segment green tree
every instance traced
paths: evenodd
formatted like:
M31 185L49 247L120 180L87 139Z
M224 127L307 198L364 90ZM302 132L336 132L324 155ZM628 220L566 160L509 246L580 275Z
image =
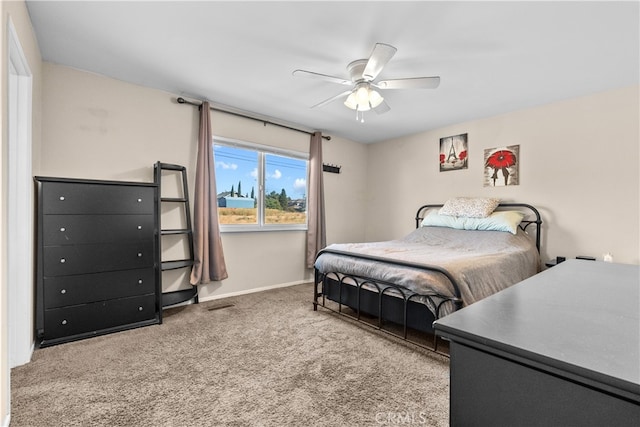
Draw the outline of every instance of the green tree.
M280 206L282 207L282 210L286 210L288 206L288 198L285 189L283 188L278 198Z
M239 181L238 185L238 189L237 191L238 197L242 197L241 185L241 181Z
M255 198L254 187L252 187L251 191L251 195L250 197L255 200Z
M279 200L279 195L274 191L273 190L270 194L266 195L265 196L265 207L268 209L275 209L282 210L282 207Z
M233 197L234 197L235 192L234 191L234 186L232 185L230 196Z

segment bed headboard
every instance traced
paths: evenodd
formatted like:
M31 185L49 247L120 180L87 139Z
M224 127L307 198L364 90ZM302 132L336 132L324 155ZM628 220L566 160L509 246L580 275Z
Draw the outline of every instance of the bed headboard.
M531 227L535 229L535 240L538 253L540 253L540 241L542 220L539 211L531 205L523 203L500 203L496 209L497 210L517 210L526 215L518 227L528 234L530 234L528 229ZM417 210L415 219L416 223L416 228L419 228L422 221L428 212L433 209L439 209L445 204L428 204L422 206Z

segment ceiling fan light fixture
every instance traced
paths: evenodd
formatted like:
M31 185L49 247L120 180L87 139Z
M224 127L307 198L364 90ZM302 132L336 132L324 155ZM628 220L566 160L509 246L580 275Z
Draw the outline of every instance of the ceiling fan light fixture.
M362 112L367 111L380 105L384 99L377 91L371 89L369 85L359 85L355 90L351 92L343 104L351 109Z
M369 89L367 85L359 85L359 86L356 90L355 96L356 98L357 103L360 105L368 104L369 100Z
M347 98L344 103L344 105L353 110L359 111L364 112L362 111L367 111L371 109L371 107L367 99L364 100L364 102L360 102L356 91L353 91Z
M371 109L370 105L367 103L363 104L358 104L356 110L361 112L368 111Z
M354 91L349 94L347 98L344 102L344 105L351 109L356 110L358 106L356 99L355 92L356 91Z
M384 100L384 98L375 90L370 90L369 93L369 103L371 107L371 108L375 108L379 106Z

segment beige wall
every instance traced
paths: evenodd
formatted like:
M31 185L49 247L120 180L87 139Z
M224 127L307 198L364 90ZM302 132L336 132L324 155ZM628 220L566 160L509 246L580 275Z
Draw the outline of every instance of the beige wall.
M0 185L2 197L0 212L0 424L4 425L9 420L10 414L10 400L9 387L10 377L8 365L7 294L8 296L7 269L7 162L8 144L7 89L8 67L7 35L9 18L11 19L32 74L32 112L33 116L31 133L33 157L32 161L34 169L38 167L39 157L41 114L41 56L26 7L23 1L1 1L0 6L1 27L0 34L0 82L1 115L0 132L2 143L2 160L0 164ZM30 312L30 307L25 307L25 312ZM24 274L30 275L31 271Z
M140 181L153 181L153 164L157 161L185 165L189 174L189 188L193 190L198 123L198 108L175 103L175 95L126 83L94 74L45 62L43 102L44 118L41 174L47 176ZM223 233L223 243L229 276L227 280L201 287L200 296L205 299L272 286L302 282L310 278L312 272L304 267L305 235L303 231L274 231L254 233ZM324 143L324 161L343 165L340 175L326 174L328 241L363 240L364 236L363 210L364 206L366 146L346 140L336 138ZM212 112L212 126L214 135L305 152L309 149L309 135L218 112ZM164 290L173 290L187 282L186 276L175 273L164 273ZM353 215L345 216L339 207L347 202L351 207Z
M465 123L373 145L369 149L367 220L366 238L370 241L400 237L412 229L416 210L421 204L443 202L453 196L497 196L504 200L529 203L539 208L545 222L543 237L543 256L545 260L559 255L569 257L588 255L602 259L603 253L612 252L615 262L636 264L640 262L639 236L640 232L639 188L639 88L634 86ZM508 145L520 145L520 185L507 187L483 187L483 154L486 149ZM439 138L468 132L469 152L469 167L465 170L438 172Z
M600 258L604 252L611 252L616 262L639 263L638 236L638 163L618 167L621 152L625 158L638 159L638 91L636 87L603 93L453 126L368 146L337 138L325 143L325 162L343 166L340 174L325 173L328 234L328 243L396 238L412 230L416 208L426 202L441 202L455 195L497 196L507 200L531 203L540 209L545 223L543 238L543 257L590 255ZM45 112L41 175L144 181L152 181L152 165L157 160L186 165L190 173L190 188L193 184L197 124L197 108L175 103L173 95L46 62L43 107ZM223 237L230 278L224 282L205 286L200 292L204 298L230 294L281 284L296 283L309 277L309 272L296 261L304 251L304 232L267 232L263 233L225 233ZM216 135L298 150L308 148L308 136L221 113L214 112L211 117ZM484 148L520 144L520 186L488 188L482 186ZM470 164L467 170L439 173L437 159L440 136L469 133ZM164 289L172 289L184 279L167 278ZM247 270L247 259L256 267Z

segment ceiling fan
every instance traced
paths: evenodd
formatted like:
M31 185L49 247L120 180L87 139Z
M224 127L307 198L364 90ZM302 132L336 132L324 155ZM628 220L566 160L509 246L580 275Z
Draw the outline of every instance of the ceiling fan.
M440 76L406 78L375 81L378 76L385 66L398 50L394 46L382 43L377 43L368 59L359 59L348 64L347 69L351 79L337 77L299 69L292 72L294 76L307 77L344 85L352 88L312 106L311 108L321 107L341 98L346 98L344 103L347 107L356 111L356 119L364 122L363 112L373 110L379 114L385 113L391 109L377 90L402 89L433 89L438 87L440 82Z

